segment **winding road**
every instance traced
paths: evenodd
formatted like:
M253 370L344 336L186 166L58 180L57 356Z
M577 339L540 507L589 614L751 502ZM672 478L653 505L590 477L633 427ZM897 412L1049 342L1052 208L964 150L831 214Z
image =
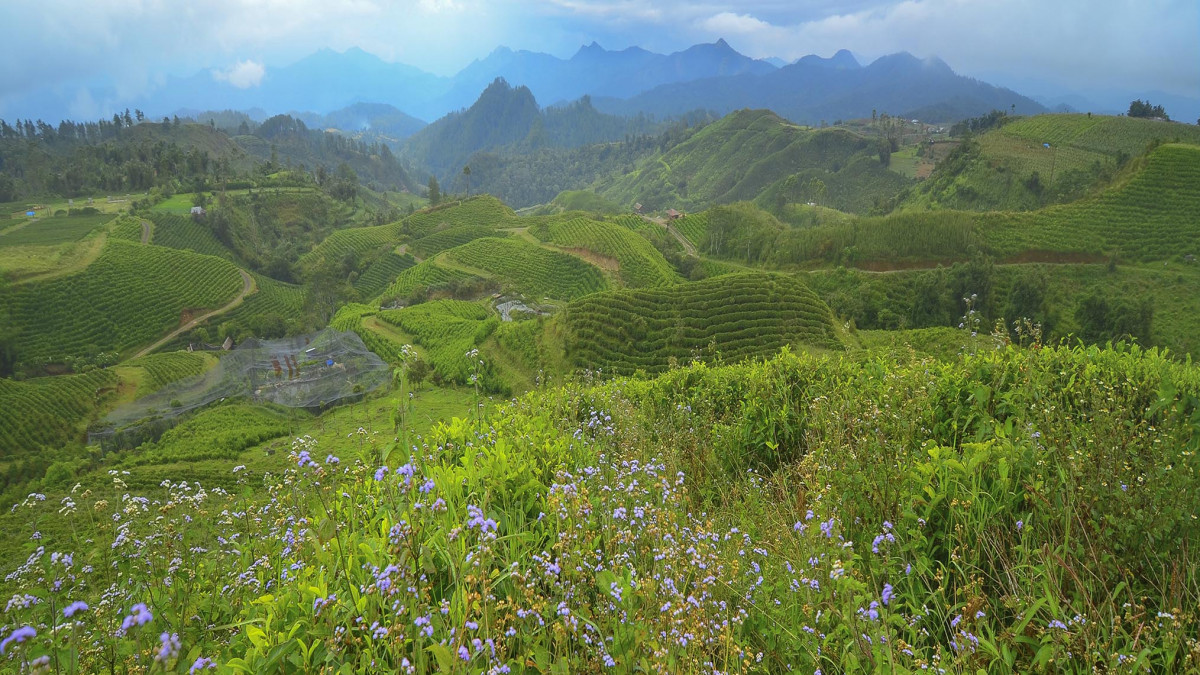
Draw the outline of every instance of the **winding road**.
M215 316L228 312L241 304L246 296L256 289L255 281L246 271L239 269L243 282L243 288L240 294L228 304L224 306L197 317L176 329L151 345L138 352L133 358L145 356L181 334L194 328L205 321Z
M654 218L647 216L642 216L644 220L655 224L665 228L668 232L676 238L683 247L687 254L694 257L698 255L696 247L685 237L680 233L668 222L660 218Z
M151 224L146 220L142 220L141 223L142 231L141 240L141 244L145 245L149 243L150 238L151 234Z

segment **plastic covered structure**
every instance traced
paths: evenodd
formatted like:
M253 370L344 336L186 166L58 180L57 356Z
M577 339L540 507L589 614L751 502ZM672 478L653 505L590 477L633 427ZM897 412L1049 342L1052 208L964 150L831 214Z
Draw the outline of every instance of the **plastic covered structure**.
M293 408L320 410L335 404L354 401L388 383L391 370L382 359L368 349L355 333L326 329L315 333L274 340L248 339L222 357L215 367L202 374L176 381L153 393L117 408L89 433L89 442L105 444L113 442L122 447L132 447L157 436L183 414L214 402L235 397Z

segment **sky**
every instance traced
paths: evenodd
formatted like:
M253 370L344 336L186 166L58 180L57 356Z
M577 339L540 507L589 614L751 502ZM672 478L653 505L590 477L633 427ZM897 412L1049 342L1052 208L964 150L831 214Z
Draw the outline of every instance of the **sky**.
M697 0L1 0L0 25L6 26L6 58L0 60L0 114L19 112L25 102L52 95L72 101L77 113L96 106L86 86L103 80L111 90L109 104L151 96L170 77L206 72L239 88L255 87L270 68L289 64L321 48L360 48L390 61L406 63L439 75L450 75L500 45L570 57L580 46L594 41L611 50L635 45L665 53L724 37L736 50L753 57L777 57L789 61L811 53L827 56L844 47L866 62L885 54L906 50L919 57L938 55L958 72L1001 85L1042 89L1038 92L1157 91L1200 99L1200 1L1183 0Z

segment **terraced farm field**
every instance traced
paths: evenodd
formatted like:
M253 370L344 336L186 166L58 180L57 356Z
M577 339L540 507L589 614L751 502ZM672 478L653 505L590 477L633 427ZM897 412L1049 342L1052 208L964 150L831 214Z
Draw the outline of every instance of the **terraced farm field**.
M388 337L370 329L365 325L365 321L379 313L378 308L358 303L344 305L331 320L330 327L336 330L345 331L353 331L361 338L365 346L385 361L393 365L400 365L404 360L402 353L403 343Z
M398 255L393 251L388 251L370 264L366 270L353 283L354 288L358 291L361 298L367 299L376 297L395 281L402 272L414 266L416 262L411 254Z
M1120 151L1132 156L1142 153L1151 141L1181 142L1191 144L1200 144L1200 128L1192 125L1118 116L1092 116L1071 114L1067 115L1040 115L1017 120L1005 125L993 133L997 135L1025 139L1039 145L1049 143L1053 146L1067 147L1111 156Z
M138 387L137 396L140 397L153 392L172 382L202 373L215 363L214 357L201 352L191 353L184 351L151 354L124 362L121 367L139 368L145 373Z
M380 226L360 227L338 230L332 233L308 253L299 258L300 267L311 269L323 264L340 262L346 254L352 252L362 255L399 242L401 238L401 226L399 222Z
M599 269L574 256L545 249L524 241L489 238L477 240L442 254L451 261L492 275L518 292L537 299L544 297L568 300L607 288L607 283Z
M459 246L484 237L493 237L504 236L503 233L498 232L495 227L483 225L460 225L443 230L440 230L416 240L412 244L412 251L418 256L425 258L432 256L442 251Z
M82 428L117 384L117 375L109 370L95 370L85 374L40 378L23 381L0 378L0 460L7 460L42 448L55 449L82 439Z
M234 255L216 237L208 226L195 220L190 216L175 215L167 213L153 213L150 218L154 225L151 243L175 249L188 250L203 254L232 259Z
M106 245L98 260L78 273L41 282L32 282L0 291L0 304L13 319L19 334L17 349L21 361L32 362L107 352L119 352L151 342L179 324L183 309L217 308L235 297L244 285L236 267L228 261L185 251L113 240Z
M50 217L36 219L18 228L6 221L7 229L0 233L0 246L54 245L75 242L102 225L114 219L111 214L98 214Z
M802 280L792 277L763 274L726 275L714 279L656 289L613 291L593 294L570 303L565 310L567 356L580 369L601 369L605 372L627 374L637 371L660 372L669 368L673 362L686 363L694 357L731 361L772 354L785 345L808 345L828 349L843 348L835 330L832 313Z
M222 322L228 321L252 328L266 322L273 322L277 316L287 322L299 323L304 320L305 287L279 281L251 272L257 290L246 296L242 303L229 312L221 316L217 321Z
M1200 254L1200 146L1170 144L1159 147L1147 159L1146 166L1125 183L1075 203L1047 208L1012 220L1007 227L986 231L985 235L998 250L1012 254L1025 250L1074 251L1101 254L1116 252L1123 258L1133 260L1158 260L1186 254Z
M569 249L582 249L617 261L619 278L628 288L641 288L668 285L680 281L678 274L662 255L647 239L620 225L602 222L580 217L567 220L553 220L530 227L529 232L539 240Z
M483 195L465 201L438 207L428 211L414 214L404 220L404 231L417 240L438 231L463 226L480 226L493 228L512 226L519 221L514 211L502 202L494 197Z
M453 300L439 300L397 310L382 311L378 315L382 321L395 325L414 337L426 351L431 366L446 381L461 385L471 384L470 377L479 367L481 379L486 382L493 367L488 363L479 364L480 357L467 355L496 328L500 320L482 304Z
M426 260L401 272L380 296L382 302L386 303L407 298L420 288L434 288L452 283L465 282L476 279L475 275L456 269L450 269L438 265L432 260Z

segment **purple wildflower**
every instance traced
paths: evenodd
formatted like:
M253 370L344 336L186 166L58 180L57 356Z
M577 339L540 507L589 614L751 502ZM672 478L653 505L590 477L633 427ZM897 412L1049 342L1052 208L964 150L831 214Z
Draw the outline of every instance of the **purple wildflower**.
M205 657L198 657L189 669L189 674L195 673L207 668L208 669L216 669L217 665L210 659Z
M84 601L76 601L67 606L63 611L64 617L69 618L73 617L78 612L89 610L89 606Z
M893 587L890 583L885 583L881 594L881 598L883 605L888 606L893 595Z
M36 630L28 625L20 628L15 629L10 635L0 642L0 654L4 654L11 643L15 642L19 644L36 637Z
M160 637L160 647L155 657L155 661L165 663L177 657L181 647L180 637L177 633L171 633L163 632Z
M127 631L131 628L137 626L141 626L153 620L153 616L144 603L138 603L131 608L130 615L126 616L122 623L122 630Z

